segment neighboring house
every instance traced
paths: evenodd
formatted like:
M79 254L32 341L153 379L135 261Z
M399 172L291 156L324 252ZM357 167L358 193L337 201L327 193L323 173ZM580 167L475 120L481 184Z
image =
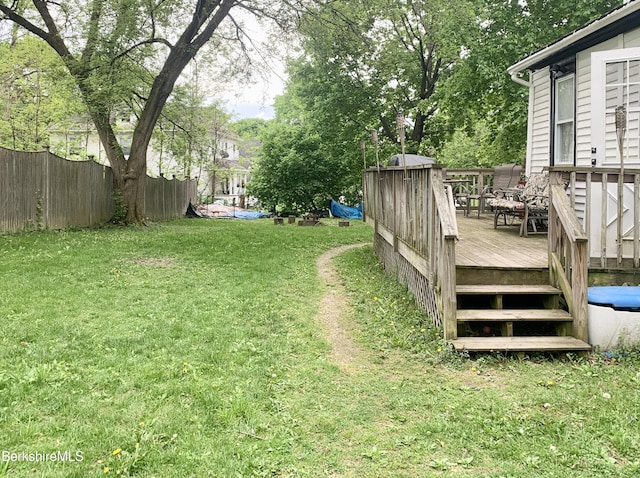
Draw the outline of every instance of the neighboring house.
M607 171L603 170L593 180L610 184L608 188L592 187L588 190L587 181L575 181L575 209L589 237L592 257L614 257L617 253L618 192L616 180L622 167L630 172L640 170L640 1L628 2L596 20L523 59L508 69L513 80L529 88L529 109L526 172L529 175L550 166L586 171L609 167L612 176L605 180ZM623 220L621 225L625 257L631 257L633 237L637 232L637 187L630 178L626 177L621 208ZM627 114L626 118L621 157L618 136L623 133L621 123L616 127L616 109ZM607 231L606 241L601 233L601 224Z
M198 189L200 197L206 201L218 200L230 204L239 204L244 192L244 188L250 177L250 161L243 157L241 149L241 140L235 134L219 134L214 142L216 147L212 149L211 156L204 167L195 166L191 168L190 175L198 178ZM91 158L101 164L108 165L106 153L92 124L88 119L77 119L66 127L53 130L49 137L52 151L61 156L73 159L82 159ZM164 176L170 179L174 175L180 177L185 175L184 166L179 164L158 141L151 141L147 153L147 174L152 177ZM133 120L125 118L116 123L117 136L126 156L129 154L134 128Z

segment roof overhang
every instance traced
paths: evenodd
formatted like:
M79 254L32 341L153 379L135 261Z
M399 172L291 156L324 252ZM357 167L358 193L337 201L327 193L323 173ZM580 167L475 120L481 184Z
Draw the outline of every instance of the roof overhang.
M640 26L640 1L634 0L615 9L589 24L548 45L506 69L514 81L525 84L519 76L520 73L526 70L534 71L576 54L581 51L603 42L620 34Z

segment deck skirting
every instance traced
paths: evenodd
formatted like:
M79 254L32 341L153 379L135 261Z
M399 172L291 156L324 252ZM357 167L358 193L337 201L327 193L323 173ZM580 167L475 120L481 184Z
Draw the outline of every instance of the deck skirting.
M405 285L410 292L414 295L416 303L421 309L425 311L434 324L438 327L442 325L435 288L430 283L429 279L424 275L406 258L398 251L394 251L393 245L388 242L382 234L374 233L374 251L386 270L394 273L401 284Z

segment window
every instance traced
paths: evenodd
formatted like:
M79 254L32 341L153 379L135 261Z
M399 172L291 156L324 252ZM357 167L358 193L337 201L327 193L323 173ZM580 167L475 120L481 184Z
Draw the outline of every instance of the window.
M562 77L555 80L554 91L555 100L554 129L554 164L574 164L574 127L575 105L574 82L575 75L571 74Z
M620 147L622 145L622 155L625 165L640 165L640 48L624 49L592 53L592 128L593 144L598 165L617 165L621 164ZM616 123L616 111L623 108L626 121Z

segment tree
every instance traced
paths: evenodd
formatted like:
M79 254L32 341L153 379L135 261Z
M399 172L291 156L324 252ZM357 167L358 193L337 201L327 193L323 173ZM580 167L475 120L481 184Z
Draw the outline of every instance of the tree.
M267 128L269 121L261 118L245 118L233 122L230 127L236 134L242 138L251 140L258 139L263 131Z
M454 141L458 139L464 130L470 138L477 132L477 123L488 129L490 139L478 153L478 161L485 165L524 161L526 138L528 95L527 89L511 80L506 69L522 58L603 14L620 4L620 0L548 0L506 1L484 0L479 3L478 18L474 27L460 32L463 56L451 66L450 74L437 93L441 114L452 132L457 131Z
M172 98L165 106L154 135L154 144L160 151L162 157L168 154L168 159L160 161L158 174L168 173L167 164L173 162L179 166L179 174L188 177L195 173L198 177L202 177L202 172L215 166L224 158L224 153L221 143L221 138L230 135L229 123L231 115L223 110L218 102L208 105L204 105L204 98L196 96L190 93L188 88L182 87L176 87Z
M77 99L77 91L63 64L55 53L45 42L31 35L27 35L21 38L15 34L10 41L0 43L0 98L0 144L12 149L39 150L49 142L49 132L53 126L59 127L65 119L83 112L82 104Z
M325 208L330 197L339 195L343 188L345 173L341 164L325 152L319 135L305 126L273 122L262 136L262 152L247 188L247 193L260 199L263 207L272 210L278 209L289 212L304 212Z
M25 10L23 2L0 1L1 18L11 21L47 42L60 57L74 79L104 147L113 172L115 190L120 191L126 211L125 222L144 222L144 181L146 173L146 152L160 114L183 70L202 48L221 30L228 29L228 38L243 40L242 23L231 14L232 10L274 19L283 24L290 14L298 9L302 0L292 2L224 0L201 0L194 2L175 0L156 1L138 0L88 0L84 2L53 2L46 0L32 0L33 10ZM129 158L125 156L115 134L113 121L118 109L126 109L137 114ZM219 36L218 43L228 41Z
M325 125L342 124L353 125L360 129L360 136L366 129L377 129L381 139L397 143L396 115L401 113L408 118L407 130L408 150L414 152L427 148L436 133L430 124L439 109L434 96L437 85L447 76L451 64L459 58L461 46L458 32L475 23L473 1L459 0L454 8L445 0L374 0L366 3L333 2L317 14L304 17L302 27L304 54L298 62L292 63L292 81L301 78L295 88L310 114Z
M340 170L339 193L354 202L359 200L363 159L360 143L363 139L371 154L370 132L375 131L380 141L380 160L387 159L392 152L398 152L398 132L396 128L396 115L401 112L407 117L407 134L408 152L425 151L437 141L439 122L437 117L438 107L434 94L440 81L447 76L450 64L459 57L458 31L466 22L472 25L476 17L469 1L459 0L453 10L445 0L373 0L369 2L354 2L334 0L303 16L300 28L302 53L288 64L289 81L285 92L276 102L276 123L286 130L297 127L316 137L325 161L335 166L327 171L333 178ZM268 186L274 192L279 185L291 189L286 181L275 181ZM367 154L368 164L372 165L375 155ZM270 164L273 176L278 170L274 164ZM261 159L259 171L264 171L265 162ZM282 150L282 158L289 156Z

